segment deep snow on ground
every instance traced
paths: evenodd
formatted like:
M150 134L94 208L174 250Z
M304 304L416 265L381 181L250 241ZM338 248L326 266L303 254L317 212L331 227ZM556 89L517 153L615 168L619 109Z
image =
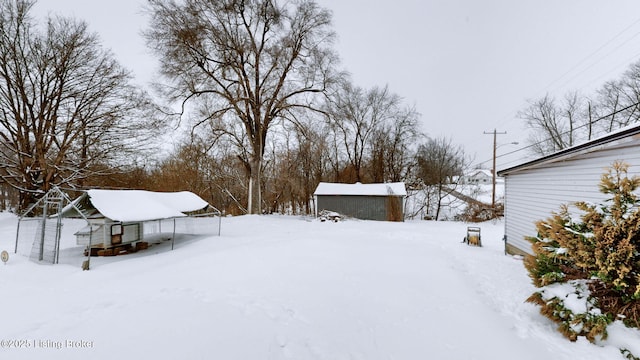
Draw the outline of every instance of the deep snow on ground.
M503 223L481 223L483 248L461 244L468 223L414 221L401 223L350 220L334 223L299 217L277 216L247 216L223 218L222 236L178 237L172 252L168 241L160 238L148 250L131 255L93 258L91 271L81 271L82 248L76 246L72 233L84 224L70 221L64 225L62 254L58 266L30 262L26 255L13 254L16 219L6 214L0 217L0 249L10 251L9 263L0 266L0 358L7 359L300 359L622 359L617 347L592 345L584 339L572 344L555 331L555 325L540 315L536 306L523 302L534 290L519 259L503 255ZM639 332L616 328L611 342L640 342Z

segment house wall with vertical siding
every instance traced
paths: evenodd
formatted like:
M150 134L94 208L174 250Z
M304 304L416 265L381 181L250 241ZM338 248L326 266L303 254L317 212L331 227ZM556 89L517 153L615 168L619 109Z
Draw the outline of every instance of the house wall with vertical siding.
M587 148L572 154L535 165L511 171L507 170L499 172L505 177L505 231L507 250L511 253L532 253L531 244L524 238L537 235L535 222L549 218L553 212L558 211L563 204L569 204L581 201L600 203L608 198L598 190L601 177L615 161L624 161L630 165L629 175L640 175L640 141L637 134L624 140L606 144L595 143L593 147Z

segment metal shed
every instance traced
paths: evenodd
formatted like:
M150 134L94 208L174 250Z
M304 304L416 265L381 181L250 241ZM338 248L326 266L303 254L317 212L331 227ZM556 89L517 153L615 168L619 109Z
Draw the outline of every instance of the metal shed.
M387 183L365 184L357 183L353 184L333 183L321 182L314 192L316 216L323 210L333 211L350 217L366 220L395 221L404 221L404 203L406 195L406 191L405 184L401 182Z
M505 244L507 252L513 254L532 254L531 244L524 238L536 235L535 222L550 217L553 211L558 211L563 204L570 204L577 201L602 202L606 196L599 191L599 185L602 174L616 161L623 161L630 165L629 176L640 175L640 126L635 125L604 136L599 138L523 164L499 171L497 175L505 177Z

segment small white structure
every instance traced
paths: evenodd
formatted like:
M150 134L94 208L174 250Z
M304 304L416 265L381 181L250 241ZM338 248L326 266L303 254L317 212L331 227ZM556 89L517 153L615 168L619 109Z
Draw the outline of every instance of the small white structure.
M351 217L366 220L397 221L404 221L404 201L407 194L404 182L365 184L360 183L350 184L320 182L314 193L316 217L321 210L333 211Z
M206 211L211 205L195 194L187 191L177 192L155 192L139 190L95 190L88 190L61 211L61 217L78 218L85 218L88 222L87 226L76 233L76 241L78 245L84 245L91 248L109 248L133 243L143 239L144 231L143 227L145 222L156 220L187 217L190 213Z
M478 184L492 184L493 176L491 170L483 169L477 169L466 175L462 176L461 183L464 184L471 184L469 185Z
M535 222L549 218L552 212L559 210L561 205L582 201L597 203L602 202L606 196L599 191L599 185L602 174L616 161L623 161L629 165L629 176L640 175L640 126L634 125L602 137L520 165L499 171L498 174L505 177L505 244L507 253L532 254L531 244L524 238L536 236Z

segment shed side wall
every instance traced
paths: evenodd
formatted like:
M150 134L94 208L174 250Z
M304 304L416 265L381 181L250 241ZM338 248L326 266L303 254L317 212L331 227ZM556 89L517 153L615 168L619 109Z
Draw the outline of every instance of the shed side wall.
M365 196L343 195L317 195L317 211L327 210L334 211L347 216L365 220L377 220L381 221L390 220L387 213L388 205L387 196ZM402 197L394 197L398 202L400 210L402 212Z
M602 174L617 160L622 160L630 165L629 176L640 175L640 145L604 149L579 155L574 158L508 174L505 178L505 233L508 244L531 254L531 245L524 237L536 236L535 222L541 220L549 218L552 212L558 211L561 205L581 201L599 203L606 199L605 195L599 192L598 188Z

